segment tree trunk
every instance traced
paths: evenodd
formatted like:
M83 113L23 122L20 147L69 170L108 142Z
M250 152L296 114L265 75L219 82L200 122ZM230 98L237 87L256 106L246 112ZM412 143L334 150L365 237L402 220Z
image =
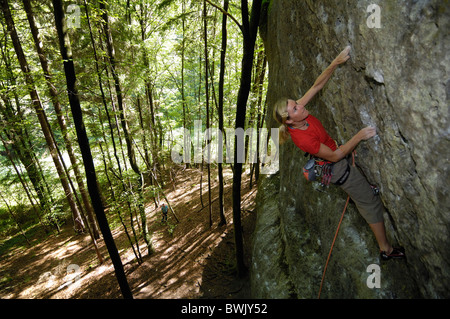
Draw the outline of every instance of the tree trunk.
M206 110L206 119L207 139L207 158L208 184L209 222L209 227L213 226L212 225L212 214L211 191L211 177L210 166L211 158L210 160L211 154L211 146L209 142L211 136L210 125L209 102L209 82L208 84L209 68L208 64L209 62L208 56L207 37L207 18L206 1L203 1L203 10L204 32L204 43L205 65L205 88Z
M77 161L74 154L71 142L68 137L68 133L65 118L61 109L56 89L52 82L52 77L50 73L46 57L43 50L43 46L39 38L38 28L35 23L30 0L23 0L24 6L30 26L31 31L36 48L45 77L51 98L58 120L58 121L73 168L75 175L87 214L87 220L89 233L92 239L93 244L99 260L99 264L103 263L103 258L100 253L96 240L100 238L97 227L94 219L92 207L87 193L85 189L82 177L77 166ZM62 164L69 182L72 187L75 196L76 196L75 189L72 182L56 143L55 144ZM86 222L84 214L80 214L83 219L83 222ZM78 207L82 207L77 197ZM52 133L53 141L55 139ZM50 127L49 123L47 122L48 127Z
M128 191L123 177L121 165L114 136L114 129L111 121L111 117L109 112L105 94L103 87L103 82L101 72L99 66L99 61L98 57L91 25L89 11L87 2L84 0L85 11L86 13L86 18L88 26L95 63L97 77L103 105L105 111L112 142L114 158L116 159L118 170L118 176L113 170L112 161L107 148L104 152L100 142L100 149L102 154L107 153L109 162L111 166L111 170L120 182L124 193ZM131 239L130 234L124 220L121 209L116 209L117 213L134 254L139 264L142 264L142 257L140 251L139 244L133 224L133 218L131 221L132 232L134 236L134 243ZM104 156L103 156L105 171L111 189L113 204L118 205L116 197L109 177L108 170ZM131 216L131 201L127 195L126 200L127 207ZM101 124L103 137L106 143L106 135L103 128L103 124ZM114 109L114 103L111 97L111 101ZM117 124L117 129L119 132L119 127ZM117 123L117 118L115 114L116 122ZM99 116L100 120L101 116ZM120 133L119 138L120 140Z
M241 74L240 87L238 92L237 103L235 129L241 128L244 129L246 112L246 107L251 85L251 78L254 54L254 48L259 21L262 0L257 0L253 1L251 17L249 22L248 5L247 0L241 0L242 21L243 41L243 53ZM239 277L245 275L246 271L246 267L244 263L244 256L241 220L241 184L242 164L237 159L242 158L242 154L238 154L238 143L236 135L235 138L234 163L233 186L233 217L235 237L237 268Z
M132 294L125 275L124 269L106 218L100 192L98 188L97 179L95 169L87 135L85 128L79 99L76 84L76 78L68 36L66 32L64 14L61 0L53 0L54 14L56 27L58 34L60 50L63 61L67 85L67 90L73 118L76 129L78 140L84 163L88 189L96 216L115 270L116 275L122 294L124 298L132 298Z
M150 141L152 157L152 161L151 162L146 143L146 134L143 135L144 143L145 147L144 149L145 159L147 166L148 171L152 170L151 163L155 161L156 157L155 154L156 142L156 138L155 119L153 111L153 106L152 87L150 77L146 76L144 80L145 84L145 96L146 104L148 108L148 112L150 117L149 123ZM144 0L140 0L140 11L139 22L141 30L141 40L143 44L147 38L146 37L146 28L145 21L147 21L147 8L143 1ZM145 70L149 71L149 61L147 51L144 44L142 46L143 64L144 64ZM153 180L150 177L150 181Z
M144 241L146 242L148 250L148 254L152 254L153 250L151 240L146 220L143 195L143 186L144 188L143 176L137 164L132 138L129 131L129 125L126 119L122 92L119 77L116 70L115 59L115 55L112 37L109 25L109 20L108 13L106 9L104 1L103 0L99 2L100 8L103 12L102 16L103 22L103 27L105 32L108 55L109 56L111 71L113 76L117 98L122 129L124 133L125 140L127 145L128 157L131 166L133 170L137 175L138 191L139 201L138 206L141 219Z
M258 54L255 70L255 74L252 92L256 97L255 102L255 107L254 107L256 118L256 129L258 133L261 127L262 129L263 120L265 111L261 112L261 107L263 91L263 86L265 75L266 57L264 49L261 49ZM249 188L253 188L252 187L253 170L255 173L255 182L257 182L259 176L259 172L260 158L259 160L260 139L258 135L257 142L256 151L254 157L251 162L252 163L252 168L250 176Z
M24 8L26 12L34 42L39 58L42 69L44 73L54 109L56 113L59 125L72 166L87 215L89 225L95 239L99 239L99 233L95 222L92 208L78 165L69 137L65 118L59 102L57 90L52 81L52 76L49 69L47 60L43 50L43 46L40 40L37 26L36 26L30 0L23 0Z
M224 101L224 86L225 66L225 62L227 42L227 16L224 12L222 23L222 38L220 60L220 64L218 102L219 131L224 133L223 105ZM224 188L223 169L222 165L223 161L223 135L219 135L218 148L218 166L219 188L219 210L220 220L219 225L225 225L226 221L224 213ZM229 0L224 0L224 11L228 12Z
M84 231L84 224L80 215L80 213L76 204L61 162L58 156L56 146L53 139L42 104L34 84L34 80L33 79L16 31L7 0L1 0L4 17L7 27L8 32L12 40L15 51L22 71L25 77L32 103L34 107L42 130L48 147L66 196L74 218L74 228L77 233L80 233Z
M183 0L182 3L182 33L181 56L181 95L182 99L183 117L183 128L189 130L188 127L187 115L189 111L186 103L185 88L184 89L185 83L185 61L186 39L186 19L184 15L186 7L185 6L185 0ZM186 134L184 137L183 145L187 146L187 143L190 143L190 138ZM189 168L191 163L187 162L185 164L185 168ZM190 159L191 154L188 154Z

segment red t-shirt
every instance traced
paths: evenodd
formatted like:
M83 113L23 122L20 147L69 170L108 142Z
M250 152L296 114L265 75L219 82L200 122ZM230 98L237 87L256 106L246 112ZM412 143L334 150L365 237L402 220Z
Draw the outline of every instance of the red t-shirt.
M297 146L302 150L313 155L318 153L320 148L320 143L324 144L334 151L338 148L335 142L328 134L318 119L311 115L307 116L307 122L309 125L306 130L297 129L289 127L288 129L292 140L296 146Z

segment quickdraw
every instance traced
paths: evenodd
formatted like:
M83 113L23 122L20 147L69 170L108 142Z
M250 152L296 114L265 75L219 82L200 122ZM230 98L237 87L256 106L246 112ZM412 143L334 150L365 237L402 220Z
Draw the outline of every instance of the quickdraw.
M321 165L322 173L322 179L320 184L323 188L324 187L330 184L332 176L332 170L334 163L328 162L326 162Z

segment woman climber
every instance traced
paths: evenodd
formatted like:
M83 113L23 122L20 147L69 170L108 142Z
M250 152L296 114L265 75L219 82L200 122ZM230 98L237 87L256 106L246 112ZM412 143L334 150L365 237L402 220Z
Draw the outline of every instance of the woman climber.
M296 146L314 157L316 168L319 164L319 169L326 177L322 176L322 183L330 182L340 186L353 200L363 218L367 221L375 236L380 249L380 256L384 261L393 258L405 258L405 252L403 247L393 248L386 237L383 215L383 206L379 197L374 192L372 187L363 176L356 167L349 165L347 158L360 141L369 139L376 135L376 129L370 126L362 129L345 144L338 147L336 143L328 134L318 119L311 115L305 107L308 103L325 85L338 65L345 63L349 58L350 47L348 46L338 55L316 80L313 86L297 101L285 98L279 100L275 106L273 112L275 120L280 123L280 144L290 137Z

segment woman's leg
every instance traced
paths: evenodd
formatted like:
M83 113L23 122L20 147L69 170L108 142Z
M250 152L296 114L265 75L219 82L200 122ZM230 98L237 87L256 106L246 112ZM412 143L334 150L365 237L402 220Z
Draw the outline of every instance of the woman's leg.
M393 249L388 240L386 234L383 217L383 206L379 196L375 195L369 183L356 167L351 167L349 176L346 182L341 187L352 199L355 203L360 213L369 225L375 236L381 251L385 251L389 254ZM336 174L342 174L343 168L343 164L340 162Z
M380 249L382 258L386 260L392 258L405 258L404 248L393 248L387 239L383 216L384 207L378 195L375 195L369 183L356 167L351 167L349 176L346 182L340 186L352 199L355 203L359 212L369 225L374 234ZM332 179L332 183L336 181L343 172L345 168L345 163L339 162L334 165L336 169L333 174L336 172L338 176L333 176L335 180Z
M385 252L388 254L392 253L393 248L389 243L386 234L384 222L380 222L376 223L370 224L369 225L373 232L375 236L379 246L380 250Z

